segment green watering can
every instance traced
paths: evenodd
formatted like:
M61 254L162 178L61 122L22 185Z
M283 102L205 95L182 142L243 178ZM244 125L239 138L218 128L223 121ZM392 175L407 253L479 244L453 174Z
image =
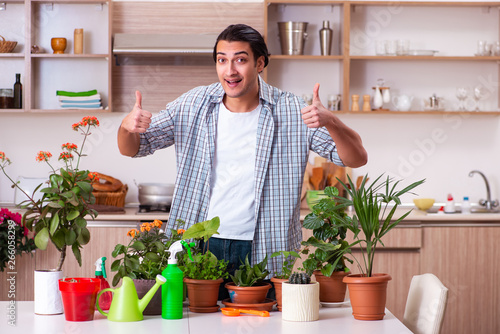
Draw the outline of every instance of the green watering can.
M166 279L161 275L157 275L155 284L146 294L143 298L139 300L133 280L127 276L123 278L121 287L116 289L108 288L101 290L98 294L96 300L96 306L100 313L108 317L109 320L117 322L126 322L139 321L143 320L143 312L146 307L160 286L166 282ZM99 299L102 293L107 291L113 292L112 302L108 313L104 312L99 305Z

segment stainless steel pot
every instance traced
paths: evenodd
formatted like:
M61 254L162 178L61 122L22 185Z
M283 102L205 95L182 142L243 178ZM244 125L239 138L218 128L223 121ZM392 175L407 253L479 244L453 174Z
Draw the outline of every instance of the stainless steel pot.
M155 183L142 183L137 185L138 187L138 196L140 205L171 205L174 189L174 184Z

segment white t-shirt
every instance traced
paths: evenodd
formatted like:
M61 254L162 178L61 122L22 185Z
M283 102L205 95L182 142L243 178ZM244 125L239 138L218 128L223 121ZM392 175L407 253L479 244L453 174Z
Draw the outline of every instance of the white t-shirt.
M216 151L212 168L210 200L207 219L218 216L220 220L219 235L213 235L219 238L243 240L253 240L255 228L255 193L254 180L256 153L256 145L257 129L261 108L261 104L251 112L237 113L229 111L221 102L219 110L216 139Z

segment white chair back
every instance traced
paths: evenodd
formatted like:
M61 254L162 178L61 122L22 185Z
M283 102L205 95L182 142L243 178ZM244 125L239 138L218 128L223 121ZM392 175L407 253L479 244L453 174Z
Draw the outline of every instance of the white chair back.
M403 322L411 331L417 334L439 334L440 332L445 311L447 299L448 290L435 275L428 273L426 274L413 276L410 287L407 299Z

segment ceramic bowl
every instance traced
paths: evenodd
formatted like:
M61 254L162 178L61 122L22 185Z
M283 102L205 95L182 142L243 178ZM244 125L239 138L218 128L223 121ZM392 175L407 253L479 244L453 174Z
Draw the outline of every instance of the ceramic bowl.
M430 198L420 198L412 200L417 208L423 211L425 211L429 209L434 205L435 201L434 199Z
M54 52L52 53L57 54L63 54L65 49L66 49L67 43L67 42L66 38L56 37L51 39L51 46Z

